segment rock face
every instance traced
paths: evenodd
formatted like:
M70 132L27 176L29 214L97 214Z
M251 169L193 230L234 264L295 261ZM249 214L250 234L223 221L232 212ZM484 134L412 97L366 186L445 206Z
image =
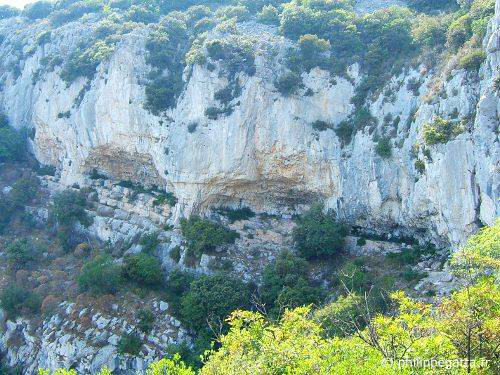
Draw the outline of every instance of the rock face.
M321 200L342 220L371 232L430 239L458 246L481 225L491 224L499 214L499 94L497 85L500 66L500 0L496 3L496 17L491 21L483 44L488 55L478 75L451 68L456 62L451 61L443 72L409 69L388 81L378 97L367 103L378 124L365 124L346 145L332 129L318 131L311 125L318 120L337 126L356 110L351 101L363 77L356 65L349 68L348 77L335 77L317 68L302 76L304 85L295 95L283 97L272 84L284 68L280 58L291 42L279 36L276 28L250 23L238 24L239 30L256 38L256 75L249 77L240 72L241 94L231 115L210 121L204 112L215 104L214 93L229 84L217 65L213 70L197 65L184 69L185 87L175 107L158 117L144 109L145 93L144 82L151 68L146 63L145 41L150 31L145 25L124 36L109 60L102 63L91 81L81 78L67 87L57 70L47 73L44 61L50 56L66 57L87 36L95 19L89 17L54 30L50 43L26 47L17 71L12 71L19 36L34 41L45 25L15 18L0 21L0 34L6 36L0 48L0 106L16 128L29 128L31 150L42 164L57 166L59 178L45 178L44 183L53 192L69 186L89 187L95 195L94 225L89 230L101 239L124 243L148 232L159 232L161 243L158 253L165 269L182 266L186 253L181 249L182 239L176 226L180 218L223 205L248 206L259 213L272 214L267 221L257 219L231 225L242 236L222 253L203 256L197 272L231 269L241 280L250 281L282 249L291 248L292 215ZM178 321L168 315L166 303L159 302L151 308L161 317L145 345L140 359L116 354L119 334L136 329L137 319L120 312L87 311L64 302L57 313L36 327L29 321L4 322L4 314L0 309L0 351L6 351L9 364L25 363L30 374L38 367L73 367L83 373L93 373L103 365L124 375L142 371L149 360L161 358L170 343L190 342ZM423 147L422 127L437 117L467 120L467 130L447 143ZM174 206L155 203L156 193L142 193L117 185L121 181L130 181L137 185L154 186L173 193L179 202ZM354 236L347 241L354 254L395 251L399 245L383 246L375 240L360 249ZM436 284L449 291L452 280L433 265L424 265L431 275L419 285ZM391 158L378 156L374 134L389 134L394 145ZM381 6L402 3L396 0L358 1L357 10L365 13ZM41 222L47 221L47 210L31 213ZM132 245L127 252L141 251ZM94 173L107 178L89 178ZM416 169L417 160L426 168Z
M155 302L153 309L158 317L151 332L146 335L137 330L137 321L129 316L123 316L117 305L110 314L104 314L88 309L77 309L75 304L66 302L61 304L57 313L44 321L43 325L35 329L29 320L6 321L5 331L0 337L0 349L8 351L8 364L13 366L24 364L26 374L36 374L39 368L55 369L60 368L72 368L83 374L95 374L105 366L116 374L134 374L145 371L149 363L165 356L170 344L186 342L190 346L189 338L176 319L165 313L165 302ZM143 342L140 356L133 356L126 354L118 354L117 347L123 332L138 332Z
M391 132L395 147L391 159L383 159L376 154L370 127L357 132L352 142L345 147L332 129L316 132L310 124L318 120L339 124L355 109L350 100L361 77L356 66L350 68L350 81L317 69L303 75L305 89L290 97L283 97L272 85L275 75L265 57L256 58L257 72L252 78L241 74L242 94L232 115L211 121L204 116L206 109L214 104L213 93L227 84L227 79L198 65L185 70L186 87L174 108L159 118L143 108L145 97L143 81L149 69L145 62L145 39L149 31L145 27L125 36L108 62L101 64L87 91L85 79L81 78L67 88L56 71L46 74L33 85L31 75L40 68L42 58L55 51L67 51L85 35L86 26L77 22L60 28L52 42L36 49L22 64L18 79L3 66L4 88L0 94L0 102L15 126L34 128L33 151L42 163L56 166L61 170L62 184L84 183L86 175L95 168L118 181L127 180L165 187L179 199L172 220L221 204L246 204L260 212L283 213L294 212L317 200L325 200L341 219L353 224L387 232L396 230L415 235L424 230L432 237L459 244L480 225L491 224L499 212L498 145L499 105L498 94L493 85L499 69L499 5L497 1L497 17L490 23L488 35L484 42L488 57L476 79L462 70L455 70L448 81L428 71L408 71L388 82L383 94L370 104L371 113L378 119L379 128L388 126L382 119L399 119ZM414 145L422 143L422 126L438 115L448 118L452 115L469 119L469 129L450 142L430 147L430 155L424 158ZM251 30L260 42L257 48L265 49L272 45L278 51L289 42L278 36L272 28L253 25L241 25L244 30ZM0 22L0 32L7 34L23 25L23 21L15 18ZM425 172L421 173L414 168L416 159L425 160ZM2 43L1 54L6 56L12 46L7 42ZM188 124L198 124L194 133L188 132ZM25 32L35 36L38 30L35 26ZM413 82L420 82L420 89L409 89Z

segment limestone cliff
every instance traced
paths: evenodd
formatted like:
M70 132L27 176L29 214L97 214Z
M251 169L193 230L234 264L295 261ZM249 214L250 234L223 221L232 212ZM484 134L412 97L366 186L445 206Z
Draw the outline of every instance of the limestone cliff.
M497 0L497 16L490 23L484 45L488 56L477 77L459 69L453 70L448 80L439 77L439 71L408 70L389 81L379 97L368 104L380 127L387 126L383 119L395 119L391 133L395 148L391 158L383 159L376 154L371 125L359 130L348 145L344 145L333 130L317 131L310 125L318 120L337 125L354 111L351 99L362 77L356 65L352 66L347 77L335 77L317 68L303 75L304 88L295 95L284 97L274 88L273 81L282 67L280 57L289 41L278 35L276 28L249 23L238 24L239 30L253 36L257 52L256 73L252 78L240 72L242 91L232 114L214 121L205 117L205 110L214 104L213 94L227 84L227 78L199 65L187 67L184 73L185 87L175 107L158 117L144 109L145 93L143 83L150 69L145 62L145 41L150 28L143 26L124 36L110 58L101 64L90 84L82 77L69 86L59 77L57 67L50 73L43 69L43 59L54 55L64 58L88 33L92 17L54 29L50 43L39 46L33 41L43 27L43 22L31 24L19 17L0 21L0 34L7 35L0 48L2 54L0 104L15 126L31 128L33 152L41 163L57 166L64 185L84 184L93 168L117 181L126 180L164 187L179 199L172 222L193 211L202 211L221 204L245 204L259 212L292 213L317 200L325 200L341 219L358 226L404 234L415 234L424 231L455 244L460 243L480 225L491 224L499 212L498 133L500 104L494 82L499 73L500 4ZM468 130L449 142L429 147L425 158L415 145L422 142L422 127L437 116L467 119ZM16 58L12 52L21 38L34 42L24 46L24 57L15 73L10 68ZM415 169L415 160L425 161L425 173ZM421 82L420 88L410 90L411 82ZM195 132L188 131L189 124L196 124Z
M293 248L293 216L319 200L354 229L345 244L353 256L392 252L412 248L405 239L434 240L443 250L436 259L424 259L414 268L429 275L411 289L424 292L431 283L433 295L447 294L453 287L452 276L442 269L450 246L459 245L480 226L491 224L499 214L499 175L500 0L496 1L496 16L489 23L483 46L487 56L478 73L458 68L457 57L428 69L423 65L406 69L389 79L366 104L370 114L359 121L349 141L335 130L358 113L353 101L365 75L359 64L352 64L341 77L317 67L302 74L302 86L291 96L278 91L276 81L286 70L286 57L294 42L282 36L277 27L256 23L254 18L237 23L234 33L250 38L255 57L255 74L235 73L240 92L229 99L230 110L222 116L209 116L207 110L219 107L216 94L236 81L224 72L223 63L186 65L182 72L182 89L173 107L156 115L146 108L146 89L152 67L148 63L147 42L155 26L137 23L129 32L120 34L112 53L102 61L91 78L80 77L69 83L60 77L63 66L82 42L89 40L102 15L93 13L50 30L50 41L42 38L51 27L46 19L32 21L20 16L0 20L0 111L5 112L16 129L27 128L30 148L41 164L57 167L56 176L41 177L44 198L66 187L91 195L93 224L87 232L114 245L112 254L118 264L126 255L141 252L140 236L155 232L160 242L156 250L166 274L175 267L205 273L220 271L224 262L232 263L231 275L256 284L263 269L282 250ZM65 288L52 315L41 320L25 318L8 321L0 309L0 350L10 366L22 364L28 374L39 368L73 367L82 373L94 373L104 365L120 375L144 370L149 361L165 356L171 343L191 345L192 338L162 299L125 294L123 301L119 297L87 300L78 295L72 275L78 271L73 259L68 265L54 261L53 268L34 273L30 281L40 292L50 284ZM208 213L240 234L235 243L199 258L196 264L186 264L187 253L177 223L192 213ZM119 335L138 330L137 310L147 307L158 317L150 335L140 334L145 343L141 356L117 355ZM423 128L438 118L457 121L464 129L446 142L426 145ZM221 206L248 207L260 214L248 220L232 222L212 210ZM356 11L362 14L404 1L396 0L356 1ZM26 209L43 228L47 224L48 209L42 204ZM381 138L388 139L393 150L388 157L380 157L377 147ZM315 278L321 282L333 271L314 265ZM176 205L161 200L164 191L174 194ZM382 241L375 234L397 237L402 241ZM209 40L221 36L215 27L207 36ZM6 262L0 262L0 274L7 274ZM372 235L360 242L360 230Z

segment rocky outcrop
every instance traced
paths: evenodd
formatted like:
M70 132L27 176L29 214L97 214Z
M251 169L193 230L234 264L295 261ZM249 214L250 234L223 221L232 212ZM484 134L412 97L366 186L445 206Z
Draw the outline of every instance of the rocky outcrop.
M168 303L157 301L152 304L152 310L157 317L152 331L146 335L138 330L138 322L133 314L138 311L127 311L127 307L121 307L114 303L108 313L103 313L91 308L79 309L75 303L63 303L58 307L59 311L35 328L29 320L20 319L5 322L5 331L0 337L0 351L8 350L7 364L14 366L22 365L26 374L36 374L39 368L55 369L60 368L72 368L83 374L95 374L105 367L117 374L134 374L145 371L149 363L166 355L169 345L183 343L190 345L190 338L180 326L180 322L167 314ZM144 344L140 347L141 356L132 356L128 354L119 354L117 347L123 333L137 333Z
M68 87L59 77L57 71L46 74L33 85L31 76L40 66L41 59L56 50L67 51L85 32L85 25L77 23L57 30L53 42L38 48L23 62L20 76L16 79L4 66L4 88L0 96L2 106L16 126L34 128L33 151L41 163L54 165L61 169L62 184L84 183L91 170L96 168L116 180L127 180L164 187L179 197L172 222L194 211L202 211L215 205L244 203L260 212L288 213L298 211L315 200L325 200L340 218L350 223L386 232L398 232L421 236L424 231L431 237L459 244L480 225L491 224L498 213L498 115L499 107L498 92L492 87L499 68L498 16L491 22L485 44L488 56L477 77L460 70L453 70L449 79L437 84L441 77L424 70L406 72L392 79L370 107L379 124L376 130L368 126L357 133L350 145L344 146L333 130L315 131L310 125L319 119L335 125L348 117L354 109L351 99L361 78L355 65L350 69L349 78L331 77L329 73L316 69L303 76L305 88L295 96L284 97L276 91L272 83L276 77L263 54L256 59L257 73L251 78L241 73L242 93L232 115L211 121L205 117L205 110L212 105L214 92L226 85L226 78L201 66L186 68L186 87L174 108L158 118L144 109L145 94L142 82L149 69L144 60L147 28L140 28L125 36L108 62L101 64L87 91L83 77ZM415 145L422 144L422 127L436 116L450 117L452 113L460 119L469 119L469 130L448 143L429 147L430 157L422 157ZM251 33L260 41L256 48L267 50L272 45L278 51L289 42L278 36L272 27L242 24L241 29ZM395 126L390 132L396 146L390 159L380 158L376 153L372 132L387 133L387 126ZM10 32L26 21L11 19L0 22L0 32ZM416 159L425 160L425 172L421 173L414 168ZM8 53L9 43L4 41L1 54ZM188 132L188 124L197 123L194 133ZM420 81L420 88L416 90L408 84ZM38 29L34 27L23 31L35 35ZM79 104L74 102L83 90L84 95ZM388 125L383 119L399 119ZM80 37L75 37L75 30L82 30Z

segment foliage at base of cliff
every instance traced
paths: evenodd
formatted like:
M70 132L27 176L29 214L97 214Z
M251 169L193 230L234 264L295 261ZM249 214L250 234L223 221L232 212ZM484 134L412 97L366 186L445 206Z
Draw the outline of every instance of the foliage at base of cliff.
M498 341L500 343L500 287L496 276L500 268L500 219L493 226L485 228L471 238L466 246L454 256L451 265L462 284L461 288L442 300L435 306L413 300L402 291L391 293L392 310L388 314L371 313L363 297L348 293L348 297L332 302L318 315L308 306L285 311L279 320L270 319L265 313L248 311L234 311L227 320L230 327L229 332L217 339L217 348L205 352L202 367L196 371L186 366L178 356L150 364L147 375L173 374L188 375L293 374L384 374L496 374L500 370ZM75 375L75 372L60 371L53 373L59 375ZM344 327L346 330L336 331L335 327ZM105 369L100 375L108 374Z

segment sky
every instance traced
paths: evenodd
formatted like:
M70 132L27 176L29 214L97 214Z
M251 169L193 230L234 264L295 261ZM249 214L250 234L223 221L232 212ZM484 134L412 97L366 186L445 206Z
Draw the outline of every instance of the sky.
M24 5L35 2L37 0L0 0L0 5L7 5L14 6L21 9L25 6Z

